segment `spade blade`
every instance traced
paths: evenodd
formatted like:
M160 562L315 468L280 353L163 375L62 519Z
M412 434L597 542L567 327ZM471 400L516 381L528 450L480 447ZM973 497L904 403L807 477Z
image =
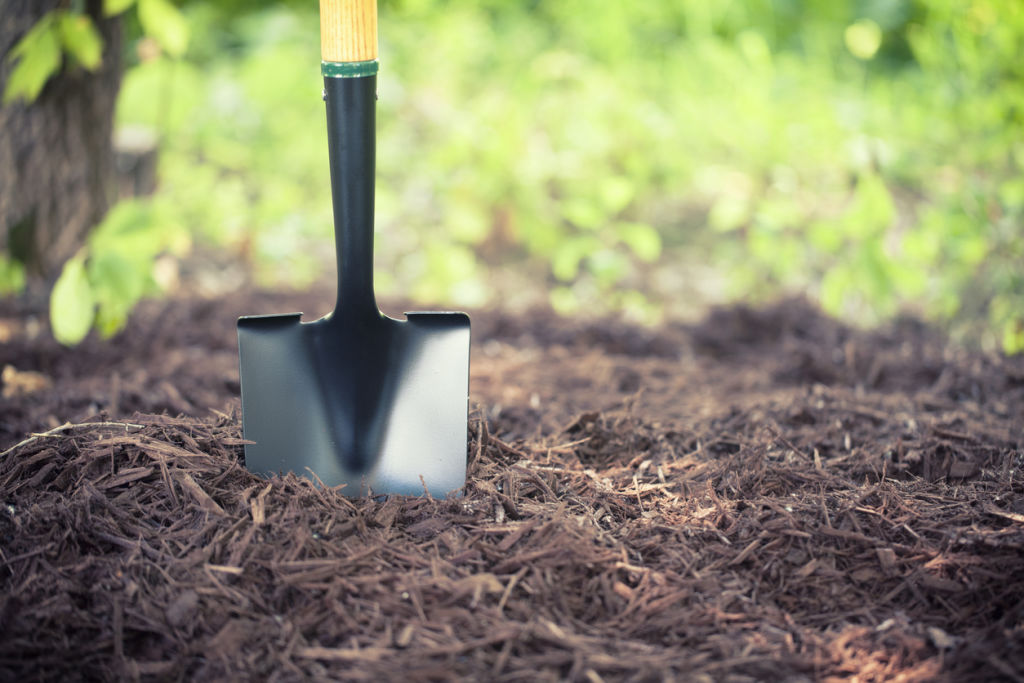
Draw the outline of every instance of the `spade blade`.
M404 322L379 314L354 318L332 315L313 322L301 322L301 314L242 317L238 322L243 428L245 439L254 442L245 446L246 465L252 472L267 475L291 471L303 476L311 472L328 486L346 485L342 492L352 497L367 493L445 496L465 485L466 459L470 324L465 313L408 313Z

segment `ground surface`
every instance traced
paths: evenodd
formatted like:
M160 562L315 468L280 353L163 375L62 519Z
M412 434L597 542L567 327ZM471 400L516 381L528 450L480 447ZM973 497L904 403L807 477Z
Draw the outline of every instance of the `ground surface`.
M793 300L764 310L720 309L696 325L642 331L611 323L570 323L547 315L474 315L468 486L462 499L351 500L292 476L263 481L242 468L234 321L237 315L324 307L265 296L261 299L149 303L119 338L70 351L57 347L8 303L0 318L3 383L0 474L0 678L256 679L487 680L1024 680L1024 362L948 348L943 339L911 320L874 333L854 332Z

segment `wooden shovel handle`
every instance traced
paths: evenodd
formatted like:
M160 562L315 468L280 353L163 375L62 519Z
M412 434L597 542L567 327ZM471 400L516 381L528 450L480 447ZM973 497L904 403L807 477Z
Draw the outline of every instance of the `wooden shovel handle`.
M326 62L358 62L376 60L378 56L377 31L377 9L376 0L320 0L320 19L322 60Z

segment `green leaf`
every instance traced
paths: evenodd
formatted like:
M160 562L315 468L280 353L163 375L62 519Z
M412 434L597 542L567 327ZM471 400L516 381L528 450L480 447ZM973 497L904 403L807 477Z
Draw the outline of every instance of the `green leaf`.
M610 287L620 281L629 270L629 263L624 255L614 249L602 249L590 255L586 260L587 270L595 277L599 285L603 287Z
M552 289L549 293L549 301L552 308L558 313L562 315L571 315L579 312L580 304L578 298L571 288L560 286Z
M101 251L93 250L87 266L88 277L93 287L93 292L97 307L95 324L100 334L106 339L122 329L133 307L146 293L151 283L152 259L131 258L135 254L123 255L114 250Z
M633 183L627 178L620 176L609 176L600 182L599 189L602 207L608 215L613 215L619 213L634 199L636 191Z
M868 294L868 299L877 310L881 310L892 304L893 290L891 272L899 266L886 254L881 242L876 240L864 244L854 255L853 265L856 281L856 287L859 292Z
M849 51L857 58L865 61L873 58L882 44L882 30L878 23L871 19L864 18L857 21L847 27L844 33L844 41Z
M1004 352L1009 355L1024 353L1024 318L1018 316L1014 316L1004 321L1002 328L1002 344Z
M119 14L125 11L135 3L135 0L104 0L103 9L103 13L105 17L111 17Z
M50 321L54 336L60 343L70 346L76 345L85 338L92 326L95 318L95 298L86 273L83 251L67 261L51 293L50 304Z
M607 217L605 213L594 203L585 197L573 197L564 201L562 205L562 214L569 222L582 229L595 230L603 225Z
M845 235L841 226L832 221L819 220L811 223L806 230L806 234L809 241L816 248L828 254L838 254L845 244Z
M582 236L565 240L559 244L551 257L551 266L552 272L557 279L563 282L569 282L577 278L581 261L590 254L599 249L601 245L600 241L589 236Z
M772 60L771 48L767 41L761 33L754 29L744 29L736 37L736 42L740 52L743 56L752 66L759 67L766 67L771 66Z
M9 258L8 254L0 253L0 296L23 291L26 283L24 268L22 264L15 260Z
M456 240L470 244L478 245L484 242L490 234L491 226L487 215L476 204L465 200L459 202L457 198L449 204L446 219L446 223L450 235Z
M885 233L896 216L896 207L882 177L873 173L867 173L860 177L851 203L842 219L843 226L848 236L859 238L868 238L877 237Z
M74 13L63 13L57 23L60 39L65 51L72 55L82 66L91 71L99 67L102 60L103 41L91 19L86 15Z
M9 60L18 60L10 75L3 94L3 104L9 104L19 98L23 98L28 103L36 99L46 82L59 70L61 63L61 52L55 22L56 12L50 12L42 17L11 50Z
M131 295L113 290L118 278L111 278L109 273L105 272L99 276L110 278L104 281L93 280L95 289L96 308L95 327L103 338L108 338L123 328L132 309L141 297L141 289L145 287L145 281L140 281L137 272L123 277L134 291ZM90 277L95 268L89 267Z
M722 195L712 206L708 215L708 223L716 232L726 232L734 230L740 227L749 220L750 210L748 199L726 195Z
M166 53L172 57L181 57L187 49L189 38L189 32L188 25L182 13L168 0L138 0L138 17L144 31L156 41Z
M1001 183L998 188L998 195L1003 204L1012 209L1018 209L1024 207L1024 177L1014 177Z
M619 237L633 252L641 260L648 263L656 261L661 254L662 242L659 232L652 226L642 223L629 222L619 224Z
M90 258L87 269L88 278L92 284L94 297L101 308L113 306L127 310L145 294L150 278L152 263L150 259L136 260L113 251L101 252L95 250Z
M98 304L96 316L96 328L100 335L104 339L108 339L123 329L127 321L130 311L130 306L126 308L124 302L115 302L110 304L102 303Z
M833 315L842 315L849 291L856 282L847 266L837 265L830 269L822 279L820 286L820 301L823 309Z

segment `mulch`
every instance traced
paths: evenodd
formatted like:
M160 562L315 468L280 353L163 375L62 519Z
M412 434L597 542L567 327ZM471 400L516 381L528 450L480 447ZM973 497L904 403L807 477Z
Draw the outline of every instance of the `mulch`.
M906 318L877 331L858 331L828 318L805 301L716 309L699 323L643 330L608 320L570 322L541 310L527 315L475 314L466 490L460 498L350 498L293 475L262 479L244 469L233 316L291 308L288 297L146 303L121 336L66 351L11 305L0 312L3 376L0 482L0 679L235 680L807 680L1024 680L1024 360L957 348L923 324Z

